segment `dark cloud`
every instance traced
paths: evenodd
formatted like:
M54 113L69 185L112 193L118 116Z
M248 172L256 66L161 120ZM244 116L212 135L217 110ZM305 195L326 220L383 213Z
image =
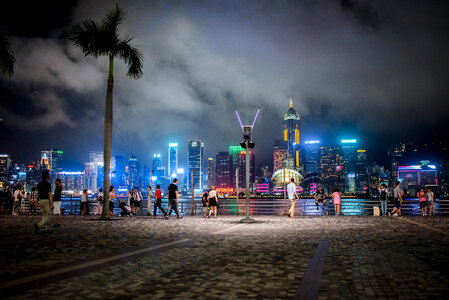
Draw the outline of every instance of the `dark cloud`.
M437 129L446 127L448 87L448 11L444 2L374 1L213 1L193 2L135 1L119 3L128 11L128 17L121 30L122 34L135 36L134 44L145 53L144 76L139 80L126 78L126 65L118 62L115 69L114 138L113 153L137 153L149 164L153 152L165 153L168 140L178 140L184 148L179 152L185 156L187 139L198 138L205 140L207 154L212 155L240 141L241 136L233 110L237 105L262 105L263 110L255 129L256 151L259 163L269 163L274 140L281 137L282 116L287 109L290 96L295 98L295 108L302 116L304 138L319 138L329 143L336 142L341 136L357 135L369 148L381 149L400 140L416 140L423 136L447 140L448 134ZM85 18L100 19L112 4L108 1L79 1L65 13L65 22L59 22L42 37L12 37L18 47L17 75L12 79L0 79L1 97L0 112L4 120L1 130L1 138L8 139L12 129L31 142L36 152L41 148L39 136L44 136L45 143L67 149L66 154L81 162L87 158L87 150L102 150L102 120L106 83L107 60L84 57L63 38L74 24ZM3 150L20 154L20 142L12 138L12 144Z

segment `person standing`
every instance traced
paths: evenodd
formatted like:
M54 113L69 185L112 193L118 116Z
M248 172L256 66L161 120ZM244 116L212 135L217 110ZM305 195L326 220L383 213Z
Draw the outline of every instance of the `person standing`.
M153 195L151 186L148 186L147 188L148 194L147 198L148 214L146 215L151 216L151 206Z
M208 215L208 208L209 202L208 197L208 193L209 192L205 191L202 196L203 211L203 215L205 219Z
M290 218L296 218L295 215L295 209L296 199L300 200L299 199L299 198L296 191L296 186L294 182L294 178L292 178L291 177L290 182L287 186L287 191L288 197L291 202L291 205L289 210L288 215Z
M37 205L37 194L36 187L32 187L29 199L30 203L30 214L34 214L36 213Z
M53 203L54 209L53 207L53 212L56 216L56 222L53 227L60 227L61 225L61 200L62 188L62 184L60 179L56 179L55 183L55 187L53 199Z
M127 194L128 201L127 205L131 207L131 210L132 214L135 214L134 196L134 195L133 191L134 190L130 189Z
M14 187L13 198L13 206L12 215L17 216L21 210L21 203L23 196L20 185L18 185Z
M135 211L136 209L135 215L137 215L140 208L141 204L143 198L140 192L136 186L134 189L134 195Z
M179 215L178 206L179 201L178 194L178 189L177 184L178 180L175 178L172 183L168 186L169 200L168 215L171 215L171 211L174 210L176 214L178 219L183 217Z
M101 215L102 210L103 198L103 188L102 190L100 187L99 192L97 196L97 199L96 199L98 203L98 210L97 215Z
M81 195L80 206L80 215L82 215L89 214L88 201L88 193L87 189L84 189Z
M427 198L429 213L429 215L435 216L435 209L434 205L435 199L434 194L430 187L427 187Z
M162 212L163 213L165 218L168 219L168 217L167 212L163 209L161 205L162 203L162 197L160 187L160 185L156 185L155 201L154 208L154 212L153 214L156 218L157 214L157 208L159 208Z
M38 200L41 207L42 216L40 222L34 224L35 234L39 233L40 228L46 224L49 218L51 213L51 209L54 209L51 191L51 184L47 181L49 181L50 177L49 171L45 170L42 173L42 181L38 184L37 188L38 194ZM44 233L52 233L48 228Z
M403 192L401 188L400 187L400 182L398 181L395 182L395 187L393 191L394 200L395 204L395 207L391 213L391 215L396 216L401 216L401 208L403 201L403 197L402 199L403 193Z
M209 216L208 216L210 219L211 214L214 213L214 218L218 217L217 216L218 198L217 193L215 189L215 186L212 186L208 194L208 197L207 197L209 204L210 211L209 212Z
M322 202L322 210L324 210L326 202L325 197L326 199L326 196L323 189L321 189L314 195L316 207L317 211L319 208L319 202Z
M427 212L427 194L424 189L423 186L417 194L417 198L418 196L421 211L422 215L422 216L426 216Z
M390 195L389 191L387 189L385 184L380 184L382 185L378 188L379 192L379 196L381 209L382 215L384 215L384 217L387 213L387 204L388 198Z
M334 209L336 217L337 216L341 214L341 193L340 195L339 189L335 189L333 194L332 196L332 200L334 204Z
M110 215L113 215L114 207L114 202L117 197L118 199L118 196L116 195L114 186L110 186L109 193L109 205Z

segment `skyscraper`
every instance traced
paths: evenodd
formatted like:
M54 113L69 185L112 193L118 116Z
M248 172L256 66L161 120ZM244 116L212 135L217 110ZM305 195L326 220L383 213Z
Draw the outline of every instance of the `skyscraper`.
M246 187L246 151L242 151L239 155L239 164L238 166L240 170L239 175L239 187L244 188L242 187ZM249 160L250 186L250 190L252 187L252 185L255 181L255 156L254 154L250 149L249 154Z
M216 162L214 158L208 158L207 163L207 184L209 188L216 185Z
M290 98L290 106L289 110L285 113L284 118L283 127L284 135L284 139L287 143L288 157L294 159L295 167L297 170L301 170L301 161L300 148L301 144L300 137L300 117L298 113L293 109L293 102Z
M356 190L356 184L355 180L356 172L357 148L357 139L343 139L341 141L343 153L343 167L344 171L345 189L345 193L354 193Z
M320 160L319 162L320 146L320 141L316 140L308 140L310 141L305 141L303 146L304 162L304 171L307 173L318 173L319 171L319 166Z
M235 170L238 166L238 157L241 151L245 151L244 150L240 145L238 146L229 146L229 155L231 155L232 159L233 169Z
M128 164L129 180L129 187L133 188L136 187L140 188L141 186L140 165L137 155L130 155Z
M10 156L7 154L0 154L0 187L4 185L3 184L7 182L10 165L11 159L10 161Z
M52 174L56 174L58 172L62 171L63 167L63 151L57 149L49 148L51 149L42 150L41 153L41 169L49 170Z
M176 178L176 174L178 167L178 143L169 143L168 156L168 160L167 177L172 177L174 173Z
M366 192L368 189L369 182L368 179L368 172L367 157L366 150L364 149L358 149L356 154L355 171L355 182L356 192L361 192L359 193Z
M156 182L154 183L157 185L161 185L162 187L164 176L165 178L165 167L163 167L161 158L161 154L155 154L153 155L152 166L153 176L152 180Z
M113 177L113 185L117 188L122 185L123 185L123 178L125 170L125 165L124 158L122 155L118 155L116 156L115 157L115 170L114 168L115 173Z
M275 144L273 151L273 173L280 169L284 168L285 164L285 160L288 156L287 142L282 140L277 140L276 139Z
M189 178L188 185L188 189L191 190L192 184L192 179L194 186L195 191L196 189L203 190L203 153L204 143L199 140L189 140L188 145L188 166L189 170L188 177ZM192 170L194 173L192 178Z
M216 155L216 159L215 166L216 164L215 173L215 186L223 188L228 188L233 186L233 160L231 155L227 152L220 152Z

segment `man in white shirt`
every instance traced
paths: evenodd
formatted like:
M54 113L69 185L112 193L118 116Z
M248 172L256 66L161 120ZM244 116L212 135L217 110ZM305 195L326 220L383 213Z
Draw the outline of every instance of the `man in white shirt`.
M287 191L288 197L291 202L291 206L289 212L288 211L288 216L291 218L295 218L294 213L295 215L295 207L296 199L300 200L296 192L296 186L294 182L294 178L291 178L290 182L287 186Z

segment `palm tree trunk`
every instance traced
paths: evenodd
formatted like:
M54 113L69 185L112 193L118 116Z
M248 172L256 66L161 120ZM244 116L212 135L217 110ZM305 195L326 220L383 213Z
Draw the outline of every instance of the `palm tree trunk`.
M110 219L109 210L109 180L110 166L111 156L112 138L113 116L113 85L114 81L113 76L113 58L111 55L109 58L109 74L108 79L105 112L104 135L104 184L103 188L104 192L103 204L102 219Z

